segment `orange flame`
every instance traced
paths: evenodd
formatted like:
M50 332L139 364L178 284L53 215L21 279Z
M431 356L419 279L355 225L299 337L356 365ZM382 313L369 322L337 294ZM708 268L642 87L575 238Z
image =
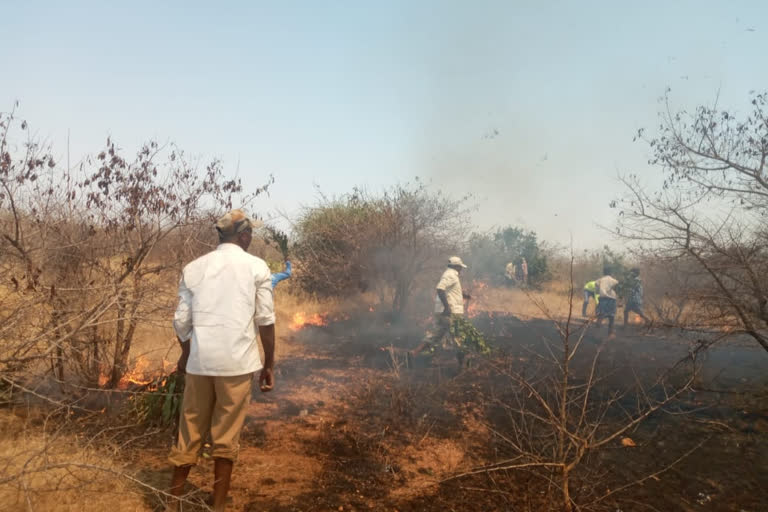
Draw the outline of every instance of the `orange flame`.
M118 383L117 389L125 390L133 385L144 386L152 383L155 378L163 373L166 367L167 361L163 360L163 370L150 371L150 360L144 356L139 356L133 367L125 373ZM103 388L109 383L110 379L109 372L102 369L98 379L98 385Z
M290 329L295 331L300 329L307 325L322 326L328 325L323 315L316 313L308 315L308 314L302 312L298 312L293 315L291 324L289 325Z
M147 357L139 356L134 367L125 373L118 384L118 389L124 389L133 384L136 385L147 385L153 381L153 377L149 371L148 372L150 363Z
M481 293L484 289L488 287L488 283L482 281L476 280L472 280L472 292L473 298L469 302L466 309L467 316L471 318L476 317L479 313L478 303L477 301Z

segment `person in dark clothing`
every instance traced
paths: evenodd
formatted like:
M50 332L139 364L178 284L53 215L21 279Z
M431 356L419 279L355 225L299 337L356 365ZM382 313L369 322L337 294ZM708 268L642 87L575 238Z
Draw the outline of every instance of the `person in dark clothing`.
M616 307L617 297L615 289L618 281L608 273L610 269L604 269L605 275L595 282L596 288L596 293L599 297L599 302L597 306L597 316L596 325L599 327L602 323L603 319L607 318L609 325L609 339L615 338L614 327L614 320L616 312Z
M643 288L639 268L634 268L630 270L631 277L631 281L628 285L628 293L626 305L624 311L624 326L628 326L629 313L633 312L640 316L647 325L650 321L643 311Z

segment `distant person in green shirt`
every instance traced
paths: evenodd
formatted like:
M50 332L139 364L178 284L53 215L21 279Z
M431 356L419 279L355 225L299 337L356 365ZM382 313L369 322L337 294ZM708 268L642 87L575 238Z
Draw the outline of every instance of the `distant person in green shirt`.
M586 283L583 289L584 293L584 300L582 308L582 317L586 317L586 314L590 299L594 299L596 307L596 309L599 304L599 296L596 290L596 281L594 280Z

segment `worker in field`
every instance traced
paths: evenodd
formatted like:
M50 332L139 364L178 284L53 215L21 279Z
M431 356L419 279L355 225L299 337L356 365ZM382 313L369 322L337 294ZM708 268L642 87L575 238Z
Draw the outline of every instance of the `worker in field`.
M173 323L182 351L178 366L179 372L186 374L177 442L170 452L169 460L174 467L170 491L171 496L181 497L191 467L196 464L206 438L210 433L214 466L214 477L212 503L213 511L224 511L233 468L239 449L239 440L251 394L251 387L255 372L259 372L259 383L262 392L270 391L274 385L275 321L271 273L265 261L246 252L251 242L253 230L259 223L248 218L242 210L232 210L216 222L220 243L216 249L188 264L183 270L178 292L179 300ZM180 510L180 499L169 503L167 510ZM261 361L257 339L261 339L265 361Z
M465 355L461 342L452 335L452 321L455 316L462 316L464 312L463 300L472 298L467 294L463 293L459 277L461 272L467 267L458 256L452 256L436 287L436 294L434 312L434 326L432 332L428 333L424 341L410 353L415 356L427 349L434 349L440 347L450 350L455 350L459 369L462 369Z
M586 283L583 289L584 297L582 308L582 317L586 317L587 310L589 303L590 299L594 299L596 311L599 304L599 296L596 291L596 280L593 280Z
M507 283L513 283L516 279L516 266L514 262L509 262L505 267L505 276L507 280Z
M597 325L601 326L603 319L607 318L609 325L609 339L615 339L614 326L617 302L617 295L615 289L618 282L615 278L610 275L610 270L605 267L603 276L595 281L596 294L599 296L599 302L597 305Z
M633 268L630 272L630 283L627 284L627 300L624 311L624 326L628 326L629 313L633 312L640 316L647 325L651 321L644 315L643 308L643 288L639 268Z

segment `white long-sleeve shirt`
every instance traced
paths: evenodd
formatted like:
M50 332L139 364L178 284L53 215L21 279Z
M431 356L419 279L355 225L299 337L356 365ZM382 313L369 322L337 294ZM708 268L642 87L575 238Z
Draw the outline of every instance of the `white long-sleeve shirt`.
M235 244L223 243L215 250L189 263L183 270L178 292L179 300L173 323L177 335L184 341L190 340L190 353L186 369L189 374L213 376L233 376L246 374L260 370L262 365L257 342L257 326L273 325L275 321L270 269L263 260L249 254Z

